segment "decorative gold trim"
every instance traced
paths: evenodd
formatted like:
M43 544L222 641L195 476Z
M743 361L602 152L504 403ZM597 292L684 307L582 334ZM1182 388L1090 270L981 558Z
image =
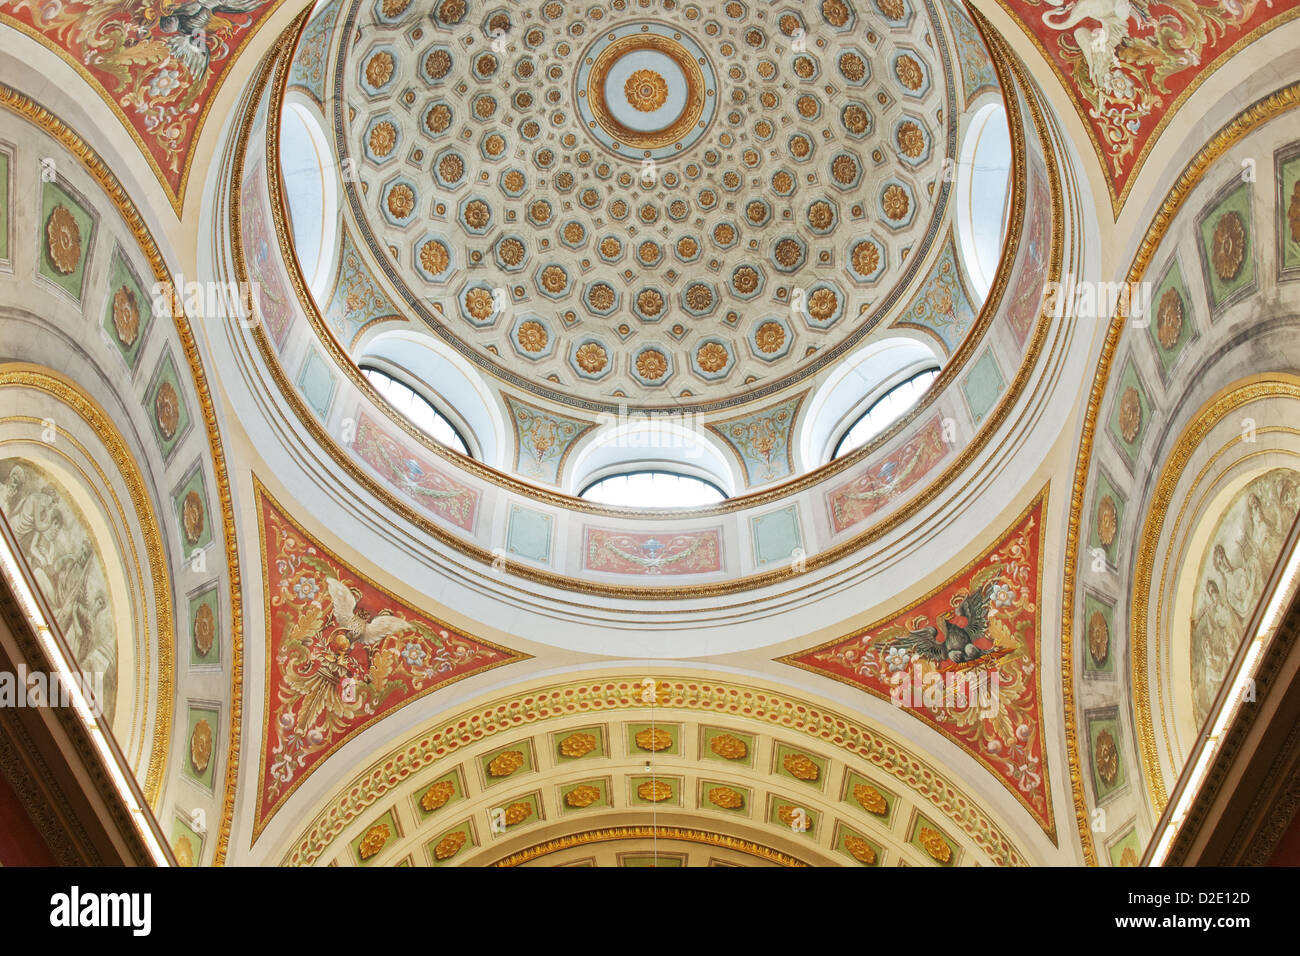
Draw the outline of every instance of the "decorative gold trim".
M172 655L175 641L170 577L159 523L138 465L117 428L101 406L74 382L56 371L27 363L8 363L0 367L0 388L26 388L50 395L77 414L100 438L127 486L144 541L153 589L158 633L158 673L154 728L143 787L145 799L156 814L167 760L173 713L173 690L175 682L175 663ZM142 593L145 610L143 633L146 652L145 687L150 682L148 603ZM60 427L59 431L85 454L85 449ZM146 720L149 710L147 697L143 711Z
M1191 456L1213 427L1234 411L1250 403L1271 398L1287 398L1300 401L1300 377L1279 374L1254 376L1227 387L1201 406L1177 439L1150 500L1134 572L1133 609L1129 623L1131 637L1132 689L1137 717L1139 748L1149 795L1157 817L1168 803L1154 732L1147 664L1147 617L1149 608L1151 580L1156 550L1173 493Z
M677 143L690 132L703 114L706 98L704 73L695 59L685 47L668 37L656 34L633 33L613 41L599 53L588 74L586 96L592 114L600 126L619 143L645 150L651 150ZM635 50L653 50L671 59L681 70L687 86L686 102L676 120L665 128L648 131L637 131L619 122L611 112L605 98L604 87L608 73L621 57ZM639 110L645 109L632 103L629 95L629 103ZM666 97L666 89L659 102Z
M813 865L776 849L744 839L699 829L660 825L637 825L590 830L549 840L514 853L487 865L491 867L513 867L528 863L550 854L575 847L614 841L652 839L675 840L700 844L732 850L787 867L808 867Z
M982 851L1000 865L1023 866L1029 861L1010 836L984 809L988 802L975 799L927 761L911 753L899 738L885 735L862 719L768 687L665 673L656 680L660 689L652 705L641 701L644 672L621 671L535 687L476 704L406 735L363 770L340 783L285 852L282 865L310 865L319 859L350 823L411 777L444 761L457 759L459 752L500 734L514 734L522 728L585 714L647 711L651 707L697 712L784 728L786 733L807 735L842 752L846 760L860 761L896 779L937 815L948 817ZM462 726L474 726L473 736L456 729Z
M1062 599L1062 691L1067 750L1078 827L1086 863L1098 866L1097 856L1083 789L1081 764L1076 737L1077 717L1074 695L1073 623L1079 556L1079 537L1084 495L1087 487L1100 410L1126 317L1121 302L1110 322L1088 397L1072 489L1065 545L1065 567L1067 576ZM1186 166L1165 197L1135 254L1127 276L1128 282L1140 282L1180 208L1215 160L1251 131L1300 104L1300 83L1295 83L1259 99L1218 131Z
M222 519L231 607L230 629L232 645L230 717L230 741L226 764L226 780L221 817L213 864L222 864L228 847L238 776L239 739L242 715L243 651L243 616L237 542L226 462L212 397L195 338L176 289L172 303L173 321L190 369L207 436ZM36 126L74 155L110 198L148 261L157 282L170 282L171 272L140 212L110 168L85 140L55 115L6 84L0 83L0 105Z
M521 496L582 513L627 517L628 511L586 505L567 495L548 492L446 450L421 433L381 399L322 320L306 286L287 234L284 200L278 176L267 175L268 197L283 259L302 308L326 350L357 389L390 417L390 422L433 455ZM1051 317L1040 315L1019 370L973 440L930 485L877 524L827 550L808 557L804 570L812 572L853 554L893 530L934 499L985 448L1022 394L1044 345ZM389 509L434 539L485 565L496 559L494 553L446 530L388 491L341 449L299 395L260 323L250 333L286 403L313 439L355 481ZM658 587L611 585L570 577L515 562L510 572L524 580L586 595L659 600L706 598L774 585L803 575L787 565L726 582ZM1059 278L1063 242L1057 224L1063 221L1064 209L1058 162L1041 107L1028 91L1023 65L976 12L977 25L997 53L992 60L1006 89L1015 78L1031 115L1048 170L1054 215L1048 276ZM933 403L933 399L916 407L866 447L799 478L713 508L691 511L691 517L706 517L763 505L821 482L858 462L897 436ZM975 325L941 372L932 394L936 396L953 382L998 312L1020 241L1019 229L1009 232L996 279ZM274 71L277 85L268 107L265 159L267 171L277 168L278 117L287 77L285 52L293 47L287 31L250 90L250 104L261 98ZM248 281L240 230L243 171L255 109L250 106L240 127L231 162L229 229L235 277ZM1016 213L1023 221L1025 198L1024 134L1018 110L1010 110Z

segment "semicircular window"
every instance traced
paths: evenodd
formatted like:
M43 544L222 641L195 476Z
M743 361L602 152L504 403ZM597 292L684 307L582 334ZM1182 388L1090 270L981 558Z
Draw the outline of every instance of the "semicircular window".
M594 503L619 507L642 508L686 508L713 505L725 500L727 496L714 484L699 478L673 472L646 470L611 475L591 483L578 496Z
M398 412L440 444L467 456L472 457L468 444L452 423L425 397L404 383L375 368L363 366L362 371L381 396Z
M844 456L865 444L912 408L922 396L939 373L938 368L923 371L907 379L891 389L874 402L842 435L831 457L835 459Z

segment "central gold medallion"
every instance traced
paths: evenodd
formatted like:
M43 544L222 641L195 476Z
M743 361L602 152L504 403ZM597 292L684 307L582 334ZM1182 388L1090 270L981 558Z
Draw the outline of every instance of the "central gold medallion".
M664 78L654 70L640 69L632 73L625 82L624 91L629 105L641 112L651 112L663 106L668 96L668 85Z

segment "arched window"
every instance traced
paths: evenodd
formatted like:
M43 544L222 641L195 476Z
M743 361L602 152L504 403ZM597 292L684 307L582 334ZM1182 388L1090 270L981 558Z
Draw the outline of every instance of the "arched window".
M977 108L972 115L961 149L960 172L957 178L956 230L963 260L979 303L987 297L1000 260L1009 212L1012 156L1007 116L1000 102L991 102Z
M835 459L847 454L865 444L904 414L919 400L939 373L938 368L923 371L907 379L887 392L869 407L841 436L831 457Z
M595 503L621 507L674 509L695 507L716 504L726 499L724 492L714 484L700 478L671 472L647 470L622 473L600 479L589 485L580 493L580 497Z
M467 443L450 421L425 397L404 383L375 368L362 366L362 371L381 396L397 411L440 444L466 455L472 457Z

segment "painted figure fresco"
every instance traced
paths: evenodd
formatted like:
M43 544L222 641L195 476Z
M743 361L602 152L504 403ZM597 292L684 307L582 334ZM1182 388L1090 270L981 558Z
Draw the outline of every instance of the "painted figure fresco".
M1191 622L1191 670L1194 716L1198 727L1204 723L1240 645L1249 622L1300 507L1300 473L1289 469L1275 469L1253 480L1235 496L1214 527L1198 575Z
M102 711L111 724L114 715L117 684L117 658L116 629L103 561L81 509L42 467L25 459L13 458L0 461L0 507L17 537L18 547L32 569L35 578L79 667L93 678L85 685L94 689L103 688ZM93 679L95 675L102 675L102 683Z

